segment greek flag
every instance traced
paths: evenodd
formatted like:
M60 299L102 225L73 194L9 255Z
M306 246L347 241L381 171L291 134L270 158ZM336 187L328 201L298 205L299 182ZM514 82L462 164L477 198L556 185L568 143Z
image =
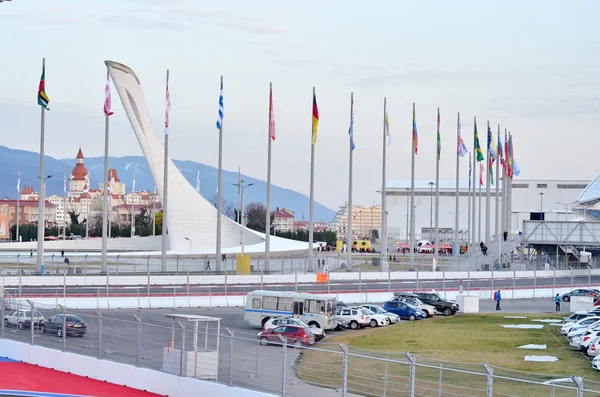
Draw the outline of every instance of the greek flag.
M221 130L223 122L224 113L223 98L223 81L221 80L220 90L219 105L219 117L216 123L216 125L217 129Z

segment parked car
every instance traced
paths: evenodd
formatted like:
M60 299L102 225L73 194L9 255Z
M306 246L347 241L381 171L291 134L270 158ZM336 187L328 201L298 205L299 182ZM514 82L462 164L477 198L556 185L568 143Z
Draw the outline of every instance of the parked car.
M414 307L407 303L396 300L392 300L384 303L384 310L397 314L401 319L406 319L410 321L419 320L425 318L426 316L424 312Z
M79 316L72 314L66 314L65 318L62 314L57 314L43 321L41 325L41 331L44 333L56 333L59 337L63 337L63 323L67 336L76 336L83 337L87 331L87 325ZM64 320L66 317L66 325Z
M400 321L400 317L396 314L389 312L385 311L381 306L369 304L362 305L362 307L364 307L377 314L381 314L386 316L387 317L390 324L395 324L399 322Z
M571 297L592 297L595 303L599 298L600 300L600 290L596 289L576 289L574 290L569 292L562 295L561 298L564 302L569 302L571 299Z
M386 326L390 324L388 317L382 314L378 314L368 309L363 306L357 307L357 309L363 314L369 316L370 319L369 324L371 327Z
M14 326L18 328L18 329L29 328L33 321L34 327L39 326L45 319L43 315L39 311L35 310L32 318L31 310L18 309L12 312L11 314L5 315L3 320L5 326Z
M563 324L568 324L566 323L574 322L587 317L594 316L598 315L598 313L591 313L587 311L578 311L563 319Z
M600 371L600 356L596 356L592 361L592 368L595 370Z
M310 332L310 328L289 325L278 327L268 331L263 331L258 334L257 337L261 345L265 346L271 343L282 343L280 336L284 338L288 342L286 343L297 347L310 346L315 343L314 335Z
M415 292L414 294L424 303L435 307L437 312L444 314L446 316L455 315L459 310L459 305L455 302L448 301L441 298L437 293L433 293Z
M370 317L361 312L356 308L350 308L345 307L341 308L337 308L336 313L336 317L340 319L346 323L349 328L354 329L363 328L370 323Z
M571 339L575 337L580 336L591 330L597 330L600 325L600 318L590 317L588 319L593 322L590 323L585 321L585 318L580 324L572 326L569 330L567 334L567 338Z
M588 348L586 354L591 357L595 357L600 355L600 338L596 338L593 342L590 343Z
M402 293L394 292L394 298L410 304L418 309L422 310L426 315L427 317L431 317L437 313L435 306L426 304L418 298L416 294L410 293Z
M581 339L579 343L578 350L585 353L588 349L591 343L592 343L600 337L600 331L593 331L589 334L581 335Z
M580 326L586 326L596 322L596 321L600 320L600 317L594 316L588 316L575 321L563 324L559 329L560 333L566 336L572 328Z
M303 321L292 317L284 316L278 317L273 317L268 320L263 326L263 330L268 331L276 328L281 326L290 325L306 328L309 328L310 332L314 335L315 339L317 342L325 338L326 335L324 330L320 328L315 327L311 327Z

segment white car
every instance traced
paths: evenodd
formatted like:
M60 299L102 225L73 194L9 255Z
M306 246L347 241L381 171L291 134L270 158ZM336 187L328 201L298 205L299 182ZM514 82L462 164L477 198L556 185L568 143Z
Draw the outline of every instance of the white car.
M571 328L582 325L589 325L599 320L600 320L600 317L592 316L591 317L587 317L571 322L565 324L559 328L559 332L564 335L567 335L571 329Z
M567 338L571 339L577 336L585 335L588 331L600 329L600 319L590 324L585 324L572 326L567 334Z
M319 341L325 338L325 331L320 328L310 326L303 321L292 317L281 316L279 317L272 317L264 324L263 329L265 331L269 331L281 326L286 325L292 325L301 327L309 329L311 334L313 334L315 338L315 341Z
M586 353L591 343L595 342L599 337L600 333L593 333L589 335L585 335L581 337L581 341L579 345L579 351Z
M9 314L4 316L3 322L6 327L10 326L14 326L18 328L18 329L29 328L32 322L32 317L31 310L19 309L21 310L16 310ZM33 320L34 326L39 326L45 319L43 315L38 311L36 310L33 315Z
M563 319L564 324L577 321L586 317L594 316L597 314L595 313L591 313L587 311L578 311Z
M371 327L386 326L390 324L388 317L382 314L378 314L374 312L363 306L357 308L362 312L360 313L362 313L369 316L370 318L369 324Z
M595 357L600 355L600 338L596 338L593 342L590 343L586 353L588 356Z
M363 328L370 323L371 319L370 316L363 313L357 308L339 307L336 311L336 316L343 321L349 328L354 329Z
M600 356L596 356L592 361L592 368L595 370L600 371Z
M385 315L387 317L390 324L395 324L399 322L400 321L400 317L396 314L389 312L385 311L381 306L369 304L362 305L362 307L364 307L377 314Z

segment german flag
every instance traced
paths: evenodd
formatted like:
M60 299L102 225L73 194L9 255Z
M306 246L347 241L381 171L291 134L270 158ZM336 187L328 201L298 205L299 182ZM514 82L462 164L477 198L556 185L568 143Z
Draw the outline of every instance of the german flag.
M45 63L43 66L42 74L40 80L38 91L38 105L42 106L43 108L48 110L49 99L45 91Z
M315 145L317 141L318 134L318 130L319 116L317 103L316 96L314 89L313 90L313 101L312 122L312 144Z

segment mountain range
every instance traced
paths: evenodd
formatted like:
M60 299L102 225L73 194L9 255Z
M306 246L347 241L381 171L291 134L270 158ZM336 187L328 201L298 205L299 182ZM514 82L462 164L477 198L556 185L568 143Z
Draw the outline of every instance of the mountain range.
M18 171L21 177L21 190L26 185L30 185L38 192L39 168L39 153L21 150L0 146L0 197L16 198L17 176ZM141 156L127 156L125 157L109 157L109 167L116 169L120 180L126 184L127 192L131 191L133 167L136 171L136 190L154 190L154 183L145 158ZM217 168L191 161L172 160L191 185L195 187L198 169L200 173L200 193L207 200L214 201L217 189ZM279 207L294 211L296 221L309 218L309 197L294 191L272 185L271 194L272 210ZM46 184L46 195L64 195L63 180L65 175L69 176L75 164L75 159L58 159L45 155L45 175L51 175ZM266 181L242 175L243 181L255 184L245 189L244 196L245 205L252 202L266 203ZM237 187L233 186L238 180L237 172L223 171L223 199L236 205L237 199ZM92 188L97 188L103 177L103 157L84 158L84 163L90 175ZM315 201L315 220L329 221L333 218L335 211Z

